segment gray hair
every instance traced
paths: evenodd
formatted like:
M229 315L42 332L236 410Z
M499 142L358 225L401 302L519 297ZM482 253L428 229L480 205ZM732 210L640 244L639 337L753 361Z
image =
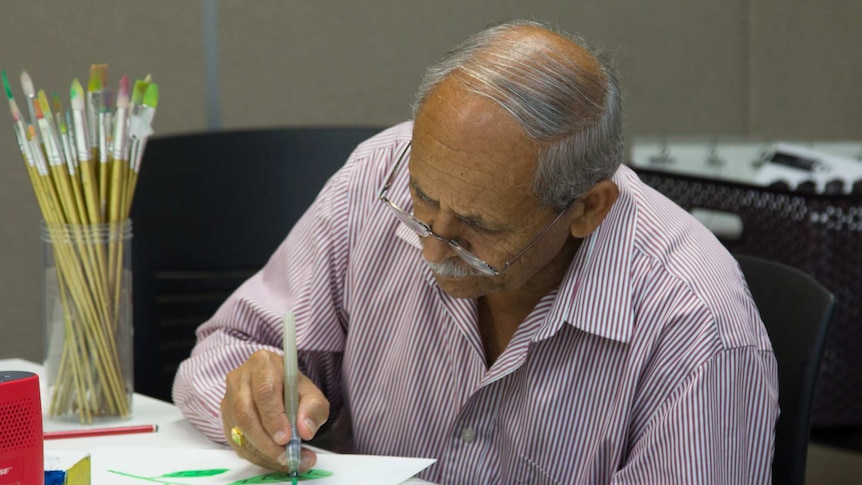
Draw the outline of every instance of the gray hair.
M538 162L533 181L533 189L542 204L561 210L599 181L611 177L621 163L623 156L622 114L618 75L607 55L579 38L537 22L518 20L491 27L473 35L427 69L416 95L413 110L414 117L433 89L455 72L462 74L456 78L469 92L491 99L512 115L528 136L539 145ZM591 75L568 54L557 51L531 48L512 34L524 27L539 28L556 33L580 46L597 61L603 76Z

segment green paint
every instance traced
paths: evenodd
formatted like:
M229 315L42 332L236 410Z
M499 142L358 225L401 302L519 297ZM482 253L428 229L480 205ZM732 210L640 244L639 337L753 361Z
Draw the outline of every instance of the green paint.
M210 469L206 470L191 470L174 472L162 475L160 477L205 477L217 475L224 473L228 471L228 469Z
M158 103L159 94L158 85L152 82L147 88L144 97L143 104L149 107L156 108Z
M236 481L229 484L230 485L259 484L280 482L291 482L295 480L300 481L308 481L328 477L334 473L323 470L315 470L313 469L301 474L296 478L285 472L273 472L249 478Z
M208 477L218 475L227 472L229 469L209 469L207 470L189 470L173 472L154 477L146 477L118 471L114 470L107 470L108 472L131 478L158 483L165 485L189 485L189 482L176 482L169 480L163 480L166 478L193 478ZM227 485L260 484L282 482L289 482L297 479L289 474L284 472L272 472L232 482ZM308 481L328 477L334 473L323 470L316 470L312 469L305 473L299 475L298 481Z
M2 80L4 87L7 96L10 100L13 99L13 95L5 70L1 71L0 70L0 75L2 75Z
M148 82L141 80L137 80L135 83L132 96L132 103L137 104L143 104L144 95L149 84Z

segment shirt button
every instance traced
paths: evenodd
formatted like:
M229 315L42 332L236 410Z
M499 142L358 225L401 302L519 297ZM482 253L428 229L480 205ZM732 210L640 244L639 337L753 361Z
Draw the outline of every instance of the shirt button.
M475 431L471 428L468 427L463 429L460 435L461 438L464 442L471 443L475 440L476 435Z

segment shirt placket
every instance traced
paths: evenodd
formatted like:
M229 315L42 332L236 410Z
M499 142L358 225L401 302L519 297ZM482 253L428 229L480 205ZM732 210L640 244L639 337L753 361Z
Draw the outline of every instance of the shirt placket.
M494 483L499 474L501 458L495 447L498 441L496 421L502 400L506 399L504 380L523 365L529 352L529 344L548 315L548 311L556 293L546 296L517 330L506 350L491 369L486 369L484 352L479 334L475 301L451 299L441 291L440 296L458 334L454 347L458 360L450 363L473 377L464 380L470 383L460 387L459 406L455 418L447 431L441 463L443 467L439 470L441 483Z

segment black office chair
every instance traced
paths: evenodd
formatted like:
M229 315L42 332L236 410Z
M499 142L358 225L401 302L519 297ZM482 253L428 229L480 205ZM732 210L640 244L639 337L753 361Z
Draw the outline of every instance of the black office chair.
M379 132L378 128L294 128L215 132L159 137L154 137L147 143L131 214L133 225L133 287L135 391L171 402L171 386L179 363L188 356L194 344L194 329L211 315L235 288L262 267L296 221L305 211L329 177L342 166L357 144Z
M775 453L773 464L773 483L777 485L804 485L806 462L813 401L817 379L834 307L834 298L831 292L806 273L780 263L750 256L736 255L770 338L779 367L779 401L781 412L776 428Z

